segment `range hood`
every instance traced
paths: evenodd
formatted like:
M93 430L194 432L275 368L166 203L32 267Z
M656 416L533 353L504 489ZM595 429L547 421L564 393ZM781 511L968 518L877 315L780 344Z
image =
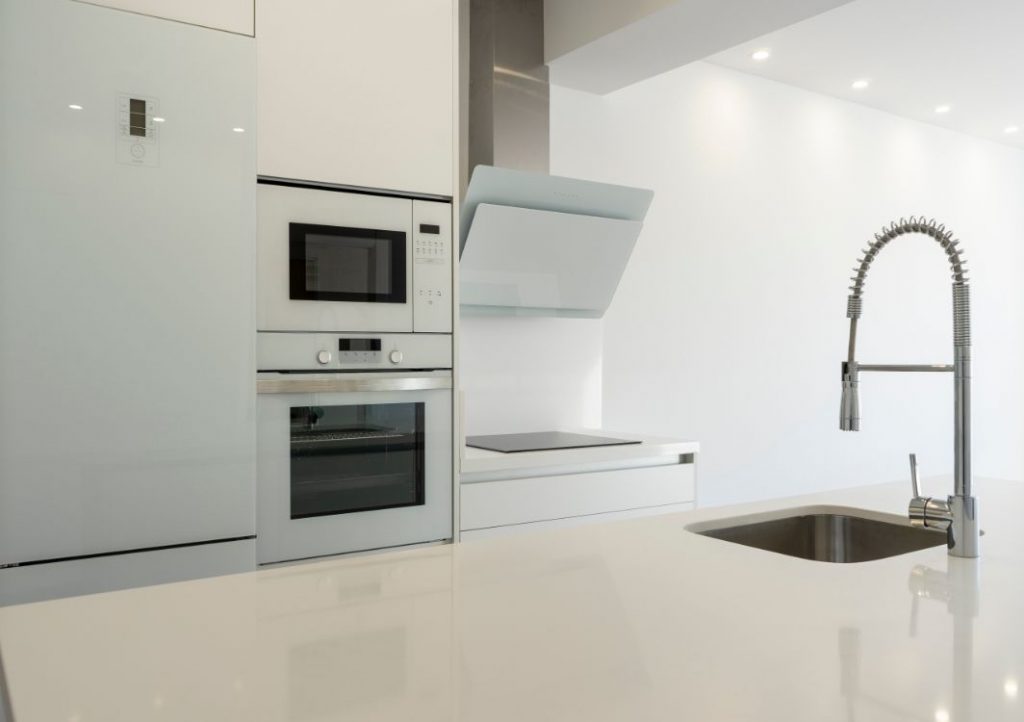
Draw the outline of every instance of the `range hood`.
M654 192L650 190L549 175L549 89L543 57L543 0L471 0L470 11L469 167L473 169L462 204L460 246L460 302L464 313L507 315L540 315L597 318L605 315L639 234Z

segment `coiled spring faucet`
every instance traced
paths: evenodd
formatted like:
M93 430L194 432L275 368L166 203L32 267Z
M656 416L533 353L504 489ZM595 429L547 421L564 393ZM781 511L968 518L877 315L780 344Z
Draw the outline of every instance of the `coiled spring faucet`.
M913 495L909 505L909 516L914 525L946 531L949 551L952 556L973 558L978 556L979 538L976 499L972 496L970 383L971 365L969 288L966 269L959 243L947 229L933 220L912 217L892 223L874 236L874 240L864 249L852 276L847 308L850 328L847 360L842 365L842 392L840 428L846 431L859 431L858 374L862 371L897 372L953 372L955 385L954 493L945 500L922 496L917 484L916 465L912 459ZM922 233L936 240L948 256L952 276L954 363L921 365L881 364L859 364L855 358L857 324L861 314L864 284L868 268L882 249L895 238L910 233Z

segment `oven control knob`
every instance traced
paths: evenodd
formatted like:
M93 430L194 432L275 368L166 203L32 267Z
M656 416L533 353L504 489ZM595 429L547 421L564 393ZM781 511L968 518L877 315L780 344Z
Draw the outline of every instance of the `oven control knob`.
M330 362L332 357L330 352L327 350L320 350L317 355L317 360L319 364L324 365L328 364Z
M402 352L398 350L392 350L389 355L389 359L392 364L400 364L403 360L404 357Z

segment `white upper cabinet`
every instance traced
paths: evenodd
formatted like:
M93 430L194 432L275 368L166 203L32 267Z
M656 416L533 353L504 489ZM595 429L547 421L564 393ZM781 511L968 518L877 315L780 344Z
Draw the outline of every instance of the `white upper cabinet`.
M253 0L80 0L94 4L187 23L252 36L254 32L254 13Z
M455 0L256 0L258 76L258 168L260 175L426 194L453 196L454 156Z

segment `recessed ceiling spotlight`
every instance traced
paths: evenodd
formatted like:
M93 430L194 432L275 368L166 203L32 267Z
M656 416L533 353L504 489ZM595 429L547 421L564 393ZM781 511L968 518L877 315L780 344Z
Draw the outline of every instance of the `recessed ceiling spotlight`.
M947 104L943 104L935 107L934 112L938 114L945 114L951 111L951 106Z
M82 110L83 108L84 107L78 104L70 104L69 103L68 108L74 110Z
M755 61L761 62L766 60L771 57L771 51L768 49L760 49L755 51L751 54L751 58Z
M870 81L867 79L858 79L853 81L851 85L852 89L857 90L861 90L865 89L870 86Z
M1014 134L1019 131L1019 127L1015 125L1011 125L1004 128L1004 133L1009 134Z
M233 130L231 131L238 133L244 133L246 129L239 127L235 127L231 129Z

